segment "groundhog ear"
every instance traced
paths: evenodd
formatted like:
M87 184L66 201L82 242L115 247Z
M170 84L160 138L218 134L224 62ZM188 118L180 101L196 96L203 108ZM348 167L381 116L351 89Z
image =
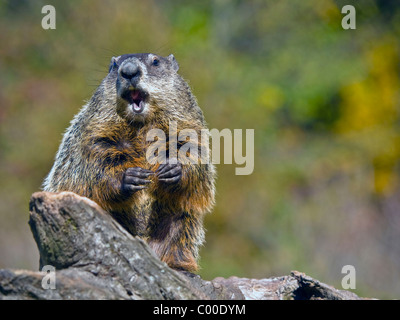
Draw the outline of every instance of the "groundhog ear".
M171 63L172 67L174 71L178 71L179 69L179 65L175 58L173 54L170 54L168 57L168 59Z
M117 64L118 57L112 57L111 60L109 67L109 73L115 66L116 68Z

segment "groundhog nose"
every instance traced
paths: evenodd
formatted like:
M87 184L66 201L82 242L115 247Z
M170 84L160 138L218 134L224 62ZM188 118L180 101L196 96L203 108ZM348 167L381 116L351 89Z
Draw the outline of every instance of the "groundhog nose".
M121 66L121 68L120 72L121 76L131 81L138 78L141 74L141 73L140 69L138 65L132 62L127 62Z

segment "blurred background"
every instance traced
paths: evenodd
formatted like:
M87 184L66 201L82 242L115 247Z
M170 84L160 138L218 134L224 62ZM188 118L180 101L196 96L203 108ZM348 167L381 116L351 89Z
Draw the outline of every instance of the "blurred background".
M334 0L280 1L252 0L220 1L58 1L0 0L0 268L38 269L38 252L27 223L29 198L33 192L40 190L41 183L51 167L63 133L71 120L107 73L110 57L126 53L149 52L165 55L173 53L180 64L180 74L187 79L203 110L210 128L255 129L255 169L251 176L235 176L235 165L218 164L217 203L214 212L206 217L207 241L201 252L201 276L207 279L232 276L260 278L287 275L292 270L298 270L341 289L342 266L353 265L356 270L356 293L363 296L382 298L400 298L400 67L400 2L395 0L338 1ZM51 4L56 8L56 30L42 30L42 5ZM341 8L352 3L356 9L356 30L343 30Z

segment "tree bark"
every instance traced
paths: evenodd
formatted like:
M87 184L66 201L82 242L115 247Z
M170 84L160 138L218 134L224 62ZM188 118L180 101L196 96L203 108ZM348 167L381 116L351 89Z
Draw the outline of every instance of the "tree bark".
M263 279L252 279L232 277L227 279L218 277L211 281L203 280L197 275L173 270L160 261L144 241L128 233L108 214L93 201L70 192L54 193L38 192L33 194L30 203L30 215L29 224L40 253L40 269L47 265L55 267L55 289L44 289L43 284L45 272L20 270L0 270L0 299L160 299L165 300L212 299L239 300L246 299L255 300L332 299L362 299L350 291L336 289L297 271L292 271L290 275Z

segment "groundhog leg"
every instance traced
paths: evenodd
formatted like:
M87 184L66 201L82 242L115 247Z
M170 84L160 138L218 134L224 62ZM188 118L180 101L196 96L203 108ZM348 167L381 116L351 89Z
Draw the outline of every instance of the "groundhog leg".
M148 243L158 256L171 267L176 269L194 272L198 269L197 261L198 255L198 248L204 240L204 233L202 225L202 219L193 214L178 208L176 200L176 193L174 188L178 187L182 177L182 166L179 162L175 164L170 163L162 164L155 173L159 183L158 195L162 193L165 197L157 197L152 206L152 212L148 227Z
M174 213L163 211L156 211L160 208L165 208L165 205L157 202L153 204L154 213L149 224L149 231L148 245L152 248L162 261L168 264L171 268L193 272L198 269L197 261L198 255L198 248L202 243L204 239L204 233L202 225L202 220L186 212Z

